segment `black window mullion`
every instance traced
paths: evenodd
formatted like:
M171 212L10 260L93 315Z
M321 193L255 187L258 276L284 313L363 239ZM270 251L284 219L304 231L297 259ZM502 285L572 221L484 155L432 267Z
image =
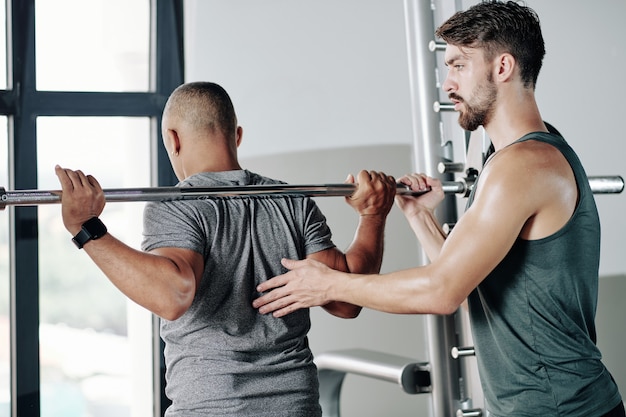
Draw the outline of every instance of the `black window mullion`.
M38 227L37 209L32 207L23 207L14 209L12 230L14 265L11 276L11 329L12 335L11 352L12 414L18 416L31 417L40 417L40 405L39 341L38 336L39 326L38 243L37 235ZM36 122L31 113L33 103L29 100L30 92L35 89L34 0L12 0L8 2L9 50L11 67L9 71L9 86L13 100L9 118L11 148L13 161L10 177L11 186L20 189L37 188L36 139Z
M28 99L33 105L31 112L39 116L116 116L139 117L154 117L162 108L160 97L154 93L128 93L106 92L64 92L42 91L33 91Z
M154 139L159 143L162 117L161 112L167 98L175 88L184 82L183 0L152 0L152 6L156 11L155 21L156 29L156 37L155 58L153 62L156 68L155 90L161 101L153 132ZM166 409L171 401L165 396L165 363L163 355L164 344L159 335L158 318L154 317L155 341L154 345L155 349L155 416L164 416ZM170 186L177 182L164 146L157 146L156 158L157 170L157 186Z
M184 82L184 58L183 35L183 0L154 0L153 5L156 9L156 58L154 63L156 67L156 93L161 99L160 106L157 116L157 132L160 132L161 120L161 112L166 101L173 90ZM157 173L159 186L169 186L175 184L177 180L171 167L167 153L163 146L157 146ZM157 138L160 141L160 133Z

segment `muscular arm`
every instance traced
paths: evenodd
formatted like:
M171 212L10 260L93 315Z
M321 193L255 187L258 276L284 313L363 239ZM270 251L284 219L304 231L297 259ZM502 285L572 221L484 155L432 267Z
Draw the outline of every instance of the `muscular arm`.
M276 289L255 302L262 313L274 312L277 317L303 307L323 304L330 300L337 300L392 313L418 313L449 314L455 311L461 303L504 257L518 237L536 239L550 235L560 229L570 218L576 204L576 185L570 168L560 152L546 144L525 142L508 148L496 158L484 169L473 205L461 218L442 246L439 256L428 265L381 275L352 275L331 270L322 265L307 261L284 261L285 265L293 271L262 284L258 290ZM307 291L301 290L306 285Z
M440 255L428 265L379 275L365 274L350 274L331 270L318 263L286 260L283 264L292 271L260 285L260 290L267 291L269 286L275 289L256 301L261 313L273 312L278 317L307 306L324 304L329 300L340 301L391 313L410 314L416 313L447 314L454 312L471 291L488 273L506 253L505 246L513 243L504 233L489 236L482 227L496 226L499 219L481 215L479 206L472 206L455 227L442 246ZM501 244L492 247L491 243L497 241Z
M147 253L133 249L108 233L99 239L87 242L83 249L116 287L132 300L156 314L168 320L176 319L187 310L193 299L197 285L201 278L204 265L201 255L189 250L170 248L163 248ZM72 235L76 235L85 221L101 214L105 204L102 189L96 179L81 172L62 168L57 166L55 170L63 189L62 200L62 214L65 227Z
M162 248L154 250L149 253L136 250L126 245L109 233L97 240L88 242L83 249L116 287L130 299L157 315L168 320L174 320L181 316L191 305L196 289L201 277L204 264L200 254L190 250L173 248Z

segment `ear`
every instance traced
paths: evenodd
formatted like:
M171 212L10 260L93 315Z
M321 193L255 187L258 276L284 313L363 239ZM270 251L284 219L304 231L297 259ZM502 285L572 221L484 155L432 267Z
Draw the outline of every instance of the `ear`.
M494 61L496 72L495 74L498 81L503 82L510 81L513 77L515 72L516 66L516 60L511 54L507 53L503 53L497 57Z
M172 154L178 154L180 150L181 146L181 141L177 131L173 129L166 129L164 133L164 137L168 144Z
M237 126L236 133L236 144L237 148L240 146L242 139L243 134L243 130L241 126Z

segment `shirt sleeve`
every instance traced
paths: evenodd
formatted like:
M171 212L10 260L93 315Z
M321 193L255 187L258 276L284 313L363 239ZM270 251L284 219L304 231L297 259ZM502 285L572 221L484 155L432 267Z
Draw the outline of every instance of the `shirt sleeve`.
M332 240L332 233L330 228L327 223L326 218L317 205L312 199L307 198L305 206L306 211L305 224L305 255L309 255L317 252L336 247Z
M209 236L206 236L206 228L202 227L202 223L197 217L193 208L184 202L148 202L144 208L143 227L143 239L141 247L143 251L149 251L157 248L168 247L173 247L193 250L203 255L206 250L206 244L209 240Z

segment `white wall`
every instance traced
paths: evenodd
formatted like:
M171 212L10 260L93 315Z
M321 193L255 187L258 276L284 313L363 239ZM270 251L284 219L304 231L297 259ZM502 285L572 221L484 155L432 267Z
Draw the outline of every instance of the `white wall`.
M186 2L186 80L210 80L222 84L233 97L242 126L250 133L240 151L242 156L254 156L301 150L387 143L411 143L410 110L402 2L346 0L339 1L247 0L194 0Z
M244 141L239 151L245 166L293 182L342 182L347 174L362 169L384 170L397 177L411 169L410 150L412 139L403 0L187 0L185 4L186 46L186 81L208 80L220 83L231 94L244 130ZM538 12L543 24L547 54L536 94L545 119L555 125L578 152L590 175L626 174L623 159L626 155L619 103L626 93L621 69L626 65L625 49L621 43L626 37L626 28L621 21L626 14L626 1L610 0L586 2L526 0ZM393 316L365 310L357 320L341 321L314 309L311 345L316 353L338 348L362 347L410 356L426 361L421 317ZM344 386L342 416L428 416L427 396L408 396L390 384L349 375ZM603 225L601 275L626 275L626 262L622 256L626 232L626 222L622 217L626 207L626 194L596 196ZM416 244L396 209L392 212L386 242L388 251L382 270L405 268L419 263ZM354 216L341 201L323 201L319 202L329 219L339 246L345 247L352 238ZM601 329L615 329L600 334L600 345L623 346L623 324L616 321L626 313L602 314ZM626 393L626 375L619 374L615 376ZM621 358L606 357L606 363L621 363Z

